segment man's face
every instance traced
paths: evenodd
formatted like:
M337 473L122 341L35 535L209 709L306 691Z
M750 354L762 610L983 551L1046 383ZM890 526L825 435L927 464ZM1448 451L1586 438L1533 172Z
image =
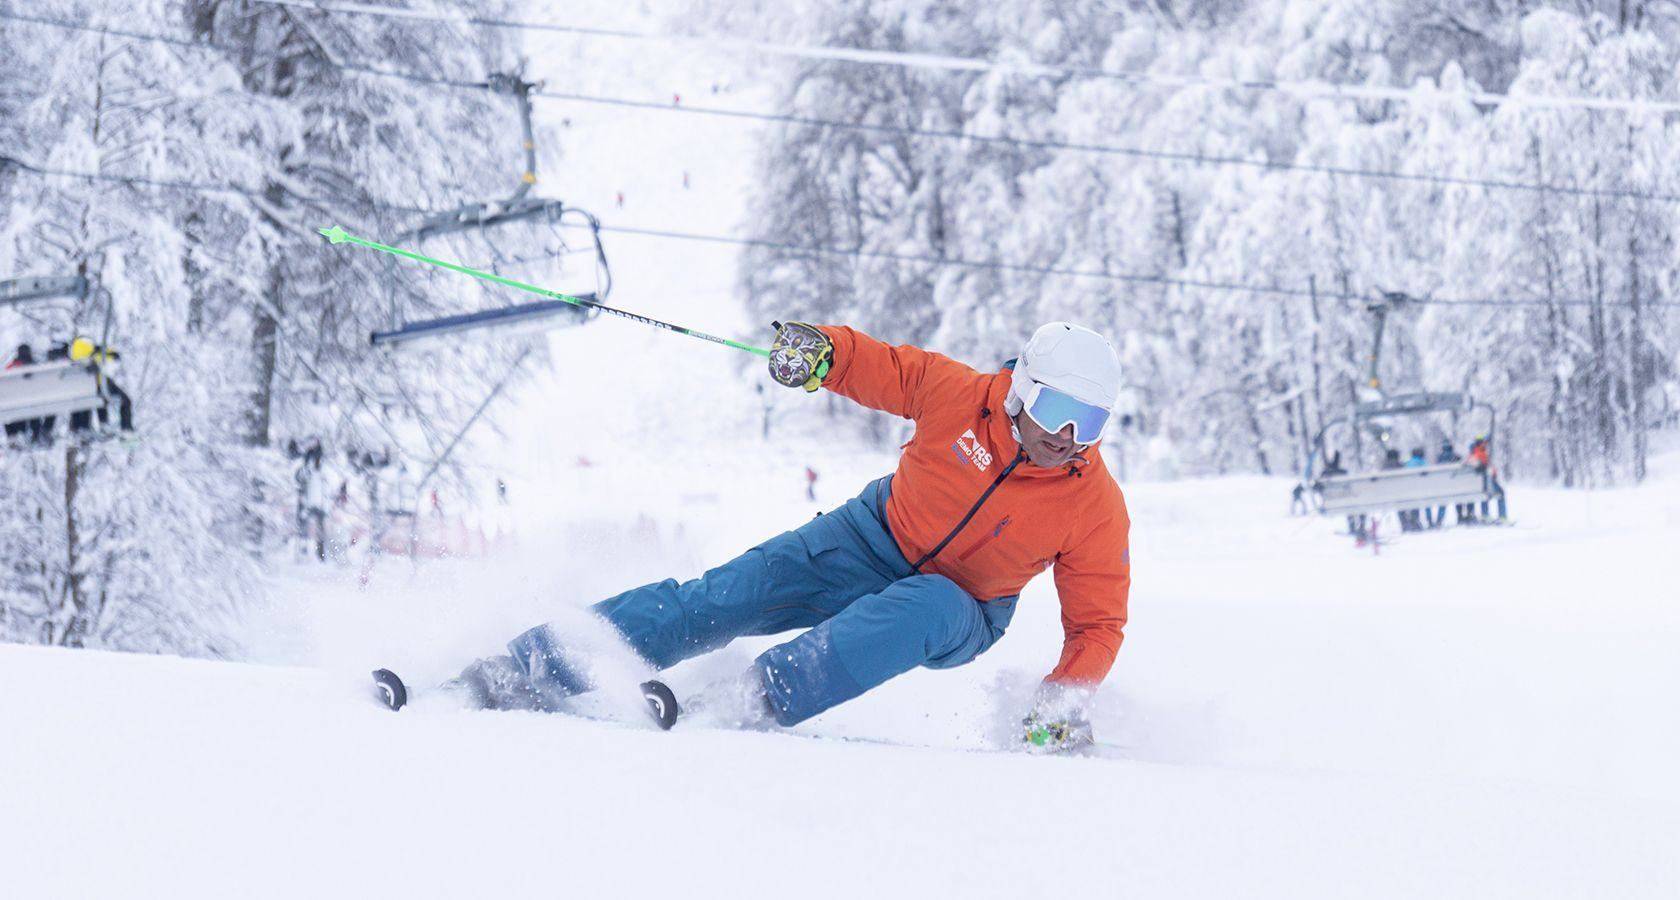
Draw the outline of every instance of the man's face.
M1014 417L1024 450L1030 463L1039 467L1053 468L1065 465L1081 447L1073 441L1074 425L1070 422L1058 432L1049 432L1042 428L1023 412Z

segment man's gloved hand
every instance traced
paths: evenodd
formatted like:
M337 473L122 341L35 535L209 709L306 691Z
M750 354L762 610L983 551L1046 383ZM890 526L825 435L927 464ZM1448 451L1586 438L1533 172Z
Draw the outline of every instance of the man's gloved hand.
M820 330L809 324L796 322L782 323L774 322L777 332L771 347L769 366L771 377L780 384L790 387L802 387L808 392L816 391L829 370L833 355L833 343Z
M1089 691L1045 682L1036 693L1032 709L1023 720L1022 741L1029 753L1054 753L1080 750L1094 744L1094 733L1084 710L1089 700Z

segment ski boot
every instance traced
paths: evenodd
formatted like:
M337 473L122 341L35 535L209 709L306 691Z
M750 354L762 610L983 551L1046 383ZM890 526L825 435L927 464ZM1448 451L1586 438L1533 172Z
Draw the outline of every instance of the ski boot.
M529 680L510 656L494 656L477 660L465 668L459 676L444 683L440 688L461 698L465 704L474 709L505 711L509 710L551 712L556 710L555 704Z
M708 685L690 700L684 710L686 715L700 717L709 724L719 727L749 730L770 730L778 725L763 683L763 675L756 665L737 675Z

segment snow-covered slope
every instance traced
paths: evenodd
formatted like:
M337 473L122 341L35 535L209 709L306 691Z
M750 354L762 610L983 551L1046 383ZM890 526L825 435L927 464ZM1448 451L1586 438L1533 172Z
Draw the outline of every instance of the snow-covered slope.
M1673 897L1680 888L1680 727L1672 694L1680 679L1680 610L1671 596L1680 501L1670 487L1594 494L1514 490L1522 528L1431 533L1359 553L1324 520L1286 518L1286 485L1254 478L1131 487L1138 572L1130 636L1095 717L1100 736L1122 746L1121 759L1050 759L983 751L1057 653L1059 632L1049 583L1032 584L1008 637L971 667L914 673L785 735L650 728L621 688L591 706L619 723L530 714L462 712L425 700L395 716L371 702L365 671L389 663L426 682L525 626L652 575L686 574L809 513L793 464L684 495L626 459L579 470L537 503L519 555L486 562L383 568L364 592L347 575L317 579L307 614L280 633L313 635L310 667L267 667L0 646L0 848L10 896L599 895L855 896L860 891L936 896L1074 892L1146 897ZM669 673L681 692L742 666L763 641L748 641ZM831 503L885 461L837 459L820 464Z

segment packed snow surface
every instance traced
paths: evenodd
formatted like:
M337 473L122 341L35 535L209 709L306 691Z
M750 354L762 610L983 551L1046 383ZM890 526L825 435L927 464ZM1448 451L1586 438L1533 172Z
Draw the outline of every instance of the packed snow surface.
M389 664L424 686L536 620L571 617L582 602L661 574L685 575L836 502L889 460L835 457L822 462L819 502L804 499L802 463L767 464L684 495L682 479L728 468L723 458L655 472L629 458L580 467L528 502L521 549L505 559L379 568L364 591L347 572L325 575L270 628L307 666L263 666L19 647L0 647L0 839L11 896L561 896L855 896L860 893L999 896L1051 890L1144 897L1674 897L1680 890L1680 727L1672 694L1680 679L1680 611L1673 594L1680 502L1673 487L1590 493L1513 490L1520 526L1424 534L1359 552L1324 519L1286 517L1286 482L1244 478L1130 486L1137 576L1129 637L1094 717L1115 758L1061 759L990 750L1060 646L1053 588L1046 579L1030 585L1009 636L972 666L915 673L787 733L745 733L690 727L658 733L636 708L634 663L620 661L622 684L589 706L612 722L551 715L460 711L431 697L396 715L373 702L366 671ZM667 673L679 695L741 667L766 641L753 639Z

